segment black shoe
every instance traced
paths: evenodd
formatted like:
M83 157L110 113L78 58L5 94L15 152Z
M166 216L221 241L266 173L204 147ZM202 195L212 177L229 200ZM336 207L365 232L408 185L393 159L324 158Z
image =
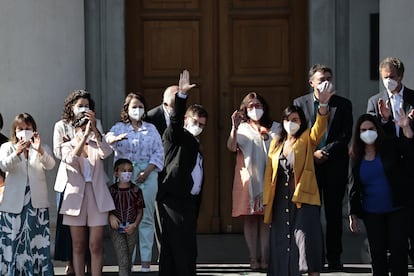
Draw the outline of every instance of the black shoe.
M344 269L343 264L339 261L337 262L332 262L328 263L328 270L331 271L343 271Z

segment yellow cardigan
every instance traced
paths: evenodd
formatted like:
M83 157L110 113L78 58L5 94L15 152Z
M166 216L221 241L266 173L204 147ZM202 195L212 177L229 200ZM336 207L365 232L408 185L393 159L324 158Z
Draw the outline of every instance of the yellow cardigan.
M294 164L293 169L295 181L295 190L292 198L292 202L296 203L297 208L301 208L301 203L320 206L320 197L315 172L313 154L317 146L320 142L326 130L328 121L329 113L321 116L318 112L314 125L310 129L306 129L302 135L298 138L293 146L294 156ZM263 194L263 202L265 206L264 223L271 223L272 219L272 211L274 199L277 180L277 173L280 153L283 148L283 143L276 148L279 137L275 137L270 145L265 174Z

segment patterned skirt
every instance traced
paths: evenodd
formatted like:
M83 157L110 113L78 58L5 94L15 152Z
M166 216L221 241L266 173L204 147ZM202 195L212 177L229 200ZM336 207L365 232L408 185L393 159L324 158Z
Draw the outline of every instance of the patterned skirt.
M0 217L0 275L54 275L53 265L51 261L50 250L50 242L49 213L48 208L33 208L31 201L31 195L29 186L26 187L24 202L24 206L20 214L16 214L1 212Z

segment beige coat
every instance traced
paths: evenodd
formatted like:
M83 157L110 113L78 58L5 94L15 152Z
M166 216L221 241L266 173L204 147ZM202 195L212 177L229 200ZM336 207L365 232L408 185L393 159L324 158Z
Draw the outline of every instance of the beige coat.
M62 160L65 164L66 170L66 174L59 175L56 177L67 177L67 181L61 208L60 213L73 216L77 216L79 215L83 200L85 188L84 176L82 175L83 159L84 158L71 154L76 145L76 137L70 141L63 144L62 147ZM92 186L99 212L107 212L115 209L115 207L107 185L107 177L104 171L104 165L103 160L111 154L112 150L103 138L101 142L89 141L88 154L88 158L91 164ZM57 181L61 181L59 178Z

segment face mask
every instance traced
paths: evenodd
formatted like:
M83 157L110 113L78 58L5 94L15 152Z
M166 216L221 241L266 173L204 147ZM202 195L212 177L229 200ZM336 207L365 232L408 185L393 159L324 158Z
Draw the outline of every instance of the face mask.
M385 78L384 80L383 78L383 83L386 89L390 92L394 91L397 87L398 86L398 82L390 78Z
M144 108L132 108L130 109L129 109L128 113L129 117L137 121L139 121L144 114L145 111Z
M127 183L125 182L130 182L132 177L132 174L134 173L130 172L121 172L119 178L120 182Z
M365 131L360 133L360 137L362 141L369 145L373 144L376 140L378 136L377 131L373 130L367 130Z
M22 140L26 142L30 140L33 136L33 131L31 130L21 130L16 132L16 136L17 138Z
M284 121L283 125L285 130L289 135L293 135L299 130L300 126L300 125L294 122L288 121Z
M88 111L90 109L87 107L75 107L73 111L75 116L76 116L81 113Z
M191 125L187 125L186 129L194 136L196 137L196 136L200 135L203 130L202 128L197 125L193 124L189 124Z
M324 92L324 91L328 92L332 92L333 90L333 84L331 82L327 81L324 81L320 83L317 87L317 88L320 92Z
M247 111L247 113L248 117L254 121L259 121L261 118L264 112L263 109L258 108L260 109L253 108L253 109Z

